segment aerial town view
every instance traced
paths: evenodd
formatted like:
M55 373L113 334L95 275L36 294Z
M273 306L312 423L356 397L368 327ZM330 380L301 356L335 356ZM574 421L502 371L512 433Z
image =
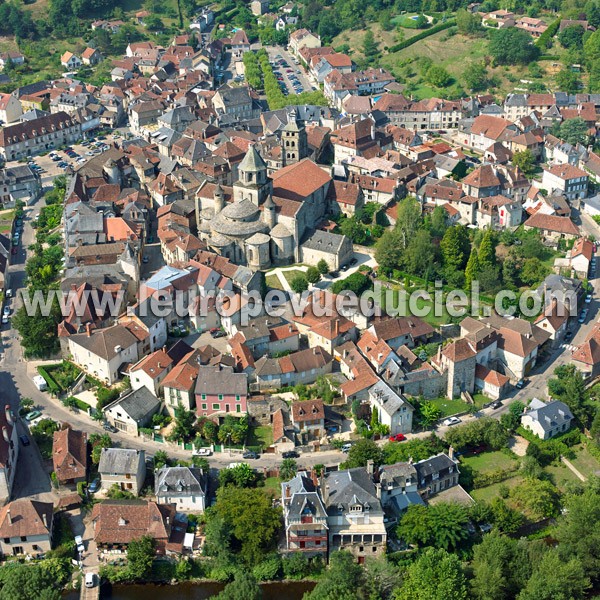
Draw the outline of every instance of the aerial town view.
M600 263L600 0L363 0L0 0L0 600L583 600L600 598Z

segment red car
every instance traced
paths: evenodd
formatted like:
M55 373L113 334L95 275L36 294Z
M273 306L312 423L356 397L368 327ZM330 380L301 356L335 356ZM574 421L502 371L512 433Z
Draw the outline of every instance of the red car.
M401 442L406 440L406 436L404 434L400 433L399 434L393 435L389 437L389 441L392 442Z

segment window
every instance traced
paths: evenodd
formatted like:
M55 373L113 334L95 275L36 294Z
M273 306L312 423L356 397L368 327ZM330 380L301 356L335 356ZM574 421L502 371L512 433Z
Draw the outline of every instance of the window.
M235 399L238 403L240 400L240 395L236 395L235 398Z
M239 413L241 412L241 405L237 404L236 405L236 412Z
M201 394L201 398L202 400L206 400L206 394Z
M212 405L212 409L215 410L219 410L220 408L220 404L216 403L213 403Z
M202 403L202 409L205 410L207 409L207 405L206 403Z
M223 394L219 394L218 397L219 400L223 400Z
M21 536L20 539L22 542L26 542L27 541L27 537L25 536Z

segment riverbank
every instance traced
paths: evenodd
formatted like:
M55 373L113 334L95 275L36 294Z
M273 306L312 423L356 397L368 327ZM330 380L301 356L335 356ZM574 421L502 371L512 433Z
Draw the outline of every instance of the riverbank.
M102 586L101 600L148 600L148 598L164 600L208 600L222 591L226 584L215 582L186 582L174 585L141 584L127 585ZM302 600L305 593L310 591L315 587L316 582L304 580L300 581L284 581L264 582L260 584L263 595L263 600L279 600L283 597L287 600ZM70 591L63 594L63 600L79 600L79 591Z

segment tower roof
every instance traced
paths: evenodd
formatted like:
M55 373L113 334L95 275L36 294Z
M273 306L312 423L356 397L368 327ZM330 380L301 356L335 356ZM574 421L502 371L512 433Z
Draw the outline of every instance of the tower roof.
M267 166L265 162L256 149L255 145L251 145L246 154L238 167L240 171L247 171L256 172L262 170L266 170Z

